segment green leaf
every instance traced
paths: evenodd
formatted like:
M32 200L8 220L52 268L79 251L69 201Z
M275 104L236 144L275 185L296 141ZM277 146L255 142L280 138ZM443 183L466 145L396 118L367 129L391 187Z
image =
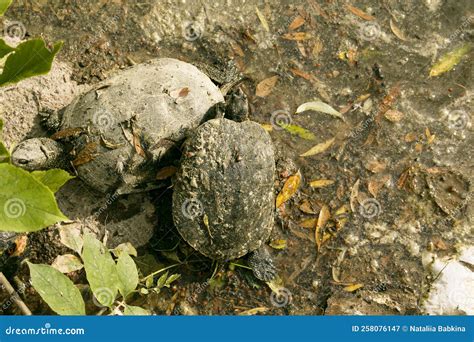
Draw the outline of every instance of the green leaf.
M65 183L75 177L70 175L69 173L61 169L52 169L45 171L33 171L32 174L35 178L46 186L54 193L58 191Z
M127 242L119 245L112 250L112 252L116 257L120 257L121 254L125 253L135 257L137 256L137 252L133 245L129 242Z
M147 310L137 306L125 305L124 313L125 315L144 316L151 315L151 313Z
M104 247L102 243L91 234L85 234L82 255L86 276L92 291L99 303L110 308L116 298L117 290L117 285L119 281L115 263L109 251Z
M0 163L9 163L10 159L10 155L8 150L2 142L0 140Z
M170 272L166 271L166 273L165 273L161 276L160 277L157 282L156 288L159 289L161 289L165 284L168 277L168 273Z
M45 42L41 39L32 39L18 45L13 53L8 56L4 66L3 72L0 76L0 86L18 82L26 78L45 74L50 71L53 59L62 46L63 42L59 42L55 43L51 51L46 47Z
M0 163L8 163L10 160L10 155L8 150L2 141L3 139L3 134L2 136L3 130L3 121L0 117Z
M3 39L0 39L0 58L2 58L8 54L16 50L12 47L7 44L6 43Z
M68 247L76 252L80 255L82 250L83 244L83 239L81 230L80 225L76 224L70 224L72 225L67 225L60 227L59 232L60 237L60 241L67 247Z
M172 274L172 275L168 277L164 285L164 286L169 288L172 282L173 282L181 277L181 275L179 274Z
M30 270L31 281L32 285L40 295L42 298L51 308L53 310L60 315L85 315L85 305L79 290L68 277L63 274L49 265L35 264L27 262Z
M462 57L468 53L471 49L471 44L467 43L450 52L441 57L435 65L431 68L429 76L431 77L440 75L452 69L461 61Z
M139 277L138 276L138 271L134 261L128 253L122 253L118 259L117 264L117 272L119 281L118 284L118 288L124 299L138 286Z
M278 125L290 133L294 135L297 135L302 138L308 140L315 140L316 136L311 132L304 128L296 125L279 123L281 124Z
M83 268L83 265L81 261L77 256L69 254L63 254L65 255L61 255L57 256L51 266L56 269L62 273L68 273L72 272L77 271Z
M13 0L0 0L0 16L3 16L6 11L11 4Z
M29 232L36 231L58 222L69 220L59 209L54 195L46 186L39 182L28 172L12 165L4 163L0 165L0 231Z

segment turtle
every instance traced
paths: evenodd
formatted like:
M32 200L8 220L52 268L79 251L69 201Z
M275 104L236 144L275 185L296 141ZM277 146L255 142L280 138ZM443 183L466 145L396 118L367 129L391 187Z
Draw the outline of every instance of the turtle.
M48 169L54 167L66 168L72 164L82 181L102 193L118 195L148 191L159 187L161 183L156 176L160 165L165 165L179 156L181 144L185 140L180 169L173 193L173 217L178 233L195 249L214 260L230 260L249 254L249 263L258 279L272 280L277 273L265 244L273 225L273 180L275 165L272 143L268 133L258 124L248 120L248 102L245 94L238 85L242 78L229 64L230 73L208 65L199 65L203 72L191 64L171 58L160 58L130 68L100 83L59 112L51 112L46 119L46 126L56 131L50 138L34 138L23 141L14 150L11 157L12 163L28 170ZM188 187L187 176L195 173L223 187L221 194L227 197L239 195L234 202L218 203L200 182L198 188L204 210L198 225L186 225L196 221L183 218L181 201L193 197L194 191ZM200 152L210 156L207 164L199 165L189 155L207 133L214 143ZM242 159L219 178L218 170L212 167L226 162L228 158ZM202 235L201 223L208 220L209 236ZM219 228L217 219L222 219L222 227L229 227L227 232ZM229 244L236 244L235 249L229 249ZM192 178L193 183L200 178Z
M146 63L138 64L115 75L97 85L59 112L50 113L46 120L47 126L57 131L49 138L34 138L23 141L12 152L12 163L27 170L49 169L54 167L67 168L71 163L80 179L91 187L103 193L114 193L118 195L147 191L160 186L160 182L155 179L158 166L165 163L179 155L179 147L188 130L192 130L214 115L213 108L220 103L224 103L224 96L218 87L207 75L191 64L173 58L158 58Z
M271 136L257 123L249 120L235 121L224 118L216 118L205 122L192 132L185 141L182 147L182 156L179 168L174 178L172 202L174 224L185 241L200 253L214 260L225 261L236 259L249 254L249 264L257 278L264 281L270 281L276 277L276 269L265 244L269 238L273 228L275 204L274 191L275 159Z

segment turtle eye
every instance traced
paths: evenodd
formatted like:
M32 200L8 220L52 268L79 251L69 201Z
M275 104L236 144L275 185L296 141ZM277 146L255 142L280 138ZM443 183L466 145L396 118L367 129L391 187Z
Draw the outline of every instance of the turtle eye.
M25 165L29 163L29 161L25 159L18 159L17 162L18 164Z

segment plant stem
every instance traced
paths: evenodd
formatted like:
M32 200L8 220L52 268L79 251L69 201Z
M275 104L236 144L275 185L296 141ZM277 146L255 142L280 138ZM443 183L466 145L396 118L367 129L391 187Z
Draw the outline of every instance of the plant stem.
M177 263L179 264L174 264L161 269L154 272L146 276L141 279L140 278L140 282L143 282L147 280L148 278L153 277L158 274L169 269L183 264L184 263Z

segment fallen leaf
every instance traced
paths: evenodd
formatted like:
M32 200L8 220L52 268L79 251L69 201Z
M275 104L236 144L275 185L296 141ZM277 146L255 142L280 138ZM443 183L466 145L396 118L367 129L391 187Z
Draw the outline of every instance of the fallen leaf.
M141 144L141 140L138 134L133 134L133 145L137 154L143 157L146 157L146 154Z
M407 39L404 33L396 26L395 22L391 19L390 20L390 27L392 31L396 37L403 41L406 41Z
M283 39L296 41L307 40L312 38L312 36L310 33L304 32L290 32L292 33L287 33L282 36Z
M321 233L330 217L330 213L329 208L327 205L323 205L319 214L319 215L316 226L315 235L315 239L318 251L320 249L321 245L323 242L322 238Z
M177 99L178 98L185 97L189 94L190 90L188 87L182 87L184 88L176 89L170 92L170 96L173 98Z
M263 80L259 83L257 84L256 89L256 95L260 97L264 97L269 95L272 91L276 84L278 80L278 74L274 76L270 77Z
M411 133L407 133L404 138L405 142L409 143L415 141L417 138L417 136L415 132L409 132Z
M304 45L303 41L296 41L296 42L298 49L302 56L306 58L307 56L305 44Z
M430 144L433 142L436 136L437 135L432 135L428 127L426 127L425 132L426 137L427 139L427 143Z
M450 52L441 57L435 65L431 69L429 75L431 77L440 75L452 69L461 61L462 57L466 55L471 49L471 44L467 43Z
M343 205L334 212L334 216L338 216L343 215L349 213L349 209L347 205L345 204Z
M276 201L276 207L278 208L284 203L290 199L296 192L297 191L301 181L301 175L299 172L294 175L290 176L286 181L282 189L278 195Z
M314 140L317 138L316 137L313 133L306 129L302 127L296 125L290 124L284 124L282 123L278 125L288 132L294 135L296 135L304 139L309 140Z
M269 244L272 248L280 250L283 249L285 249L287 245L287 241L284 239L275 239L277 240L272 240Z
M15 249L10 256L13 257L17 257L23 255L23 254L25 251L27 244L28 240L28 236L23 234L21 235L19 235L15 240Z
M177 168L174 166L167 166L162 168L157 172L156 179L159 180L164 180L169 178L174 175L177 171Z
M337 111L326 103L319 101L315 101L311 102L308 102L301 105L297 108L296 113L297 114L310 110L324 113L343 119L344 119L341 113Z
M243 50L239 44L237 42L231 41L230 43L231 47L235 54L239 55L240 57L244 57L245 55L244 51Z
M312 49L312 53L313 57L318 57L323 48L323 46L322 42L318 39L315 40L317 41L315 41Z
M378 192L382 189L385 184L390 180L390 176L389 175L385 175L381 177L375 177L371 178L368 182L368 191L375 197L377 197Z
M67 138L72 137L76 137L83 133L85 131L81 128L68 128L57 132L52 135L51 136L50 138L54 140L58 140Z
M309 200L307 199L305 199L299 204L298 208L303 212L309 214L316 214L316 213L312 207L312 206Z
M270 29L268 23L265 18L264 16L257 7L255 8L257 16L265 30L268 32L270 32Z
M356 205L359 192L360 179L358 179L354 184L351 191L350 200L350 205L352 212L356 213Z
M379 173L385 170L387 165L385 164L387 163L376 161L378 160L372 160L374 161L369 161L365 166L366 169L374 173Z
M79 270L83 268L83 265L80 259L76 256L70 254L66 254L64 255L60 255L56 257L51 266L56 269L62 273L68 273L73 272Z
M309 218L311 219L306 219L298 223L299 226L303 228L310 228L308 229L314 228L316 227L317 219L315 218Z
M402 112L395 110L389 109L384 113L384 117L389 121L394 123L399 122L403 119L404 115Z
M268 308L264 307L258 307L254 308L240 312L238 315L243 316L247 316L254 315L258 313L263 313L269 310Z
M112 250L110 251L118 258L123 253L125 253L135 257L137 257L137 252L135 248L130 242L126 242L118 245Z
M262 128L266 130L268 132L272 132L273 130L273 126L270 124L260 124Z
M310 187L317 188L328 186L334 184L335 181L334 180L324 179L318 179L320 180L316 180L312 181L309 183Z
M441 238L437 237L436 237L432 239L435 247L440 250L447 250L448 248L446 244Z
M302 77L303 78L307 80L312 80L313 78L314 77L310 74L295 68L290 68L290 71L296 76Z
M346 6L348 10L357 16L365 20L370 21L374 20L375 18L358 8L350 5L346 5Z
M316 145L304 153L300 155L300 157L304 157L311 156L321 153L325 151L334 143L335 139L336 138L332 138L322 143Z
M71 163L75 166L79 166L87 163L93 160L97 155L97 153L96 155L98 145L94 142L91 142L86 145L78 154L76 158Z
M360 283L355 284L349 285L344 287L343 290L347 292L353 292L363 287L364 285Z
M295 30L304 25L305 21L305 19L301 16L299 15L295 17L295 18L290 24L288 28L290 31Z

